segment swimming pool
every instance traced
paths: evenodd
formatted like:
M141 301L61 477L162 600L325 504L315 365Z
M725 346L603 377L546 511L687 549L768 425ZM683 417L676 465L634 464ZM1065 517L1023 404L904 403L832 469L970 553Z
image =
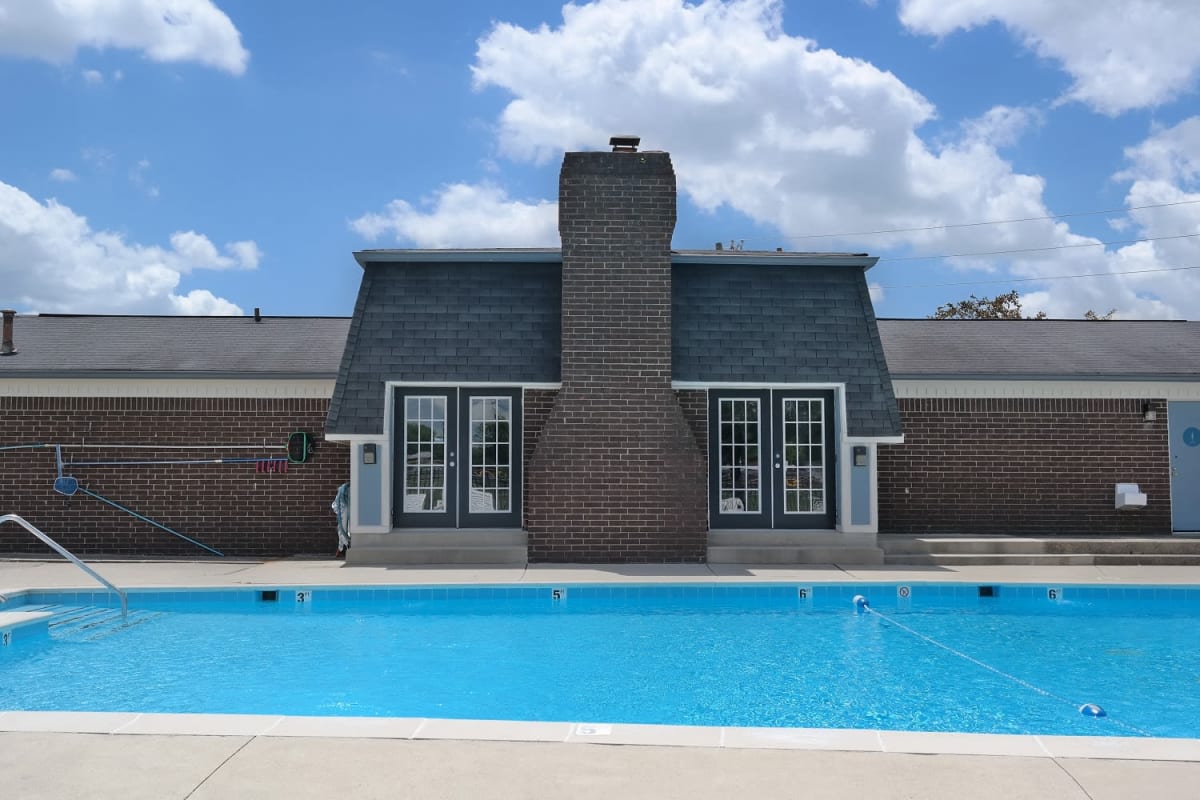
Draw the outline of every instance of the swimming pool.
M176 592L132 591L126 622L103 592L28 592L12 598L0 610L54 611L50 622L11 630L8 647L0 648L0 710L136 711L590 721L668 724L1175 737L1200 737L1200 588L931 584L592 585L376 588L287 587ZM1077 711L1084 702L1101 705L1109 716L1095 719ZM854 596L867 596L875 613L855 613Z

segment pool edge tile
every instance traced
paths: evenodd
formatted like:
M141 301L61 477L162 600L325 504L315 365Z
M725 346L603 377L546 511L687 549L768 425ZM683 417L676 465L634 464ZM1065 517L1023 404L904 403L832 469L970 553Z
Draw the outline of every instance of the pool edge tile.
M262 736L279 724L283 717L279 715L208 714L143 713L122 728L119 733L133 735L201 735L224 736Z
M1041 743L1054 758L1070 758L1124 760L1182 761L1200 762L1200 739L1171 738L1039 736Z
M723 729L715 726L687 726L615 723L611 724L575 723L566 739L567 743L673 746L721 747L723 739Z
M68 711L26 711L14 710L0 714L0 731L9 732L99 733L103 734L114 733L140 716L137 712L90 712Z
M723 746L727 748L827 750L881 752L882 748L877 731L866 729L775 728L751 727L725 727L723 731Z
M559 722L449 719L426 719L413 734L412 739L458 739L492 741L517 741L564 742L572 729L571 723Z
M1009 734L929 732L880 730L879 734L884 751L897 753L995 756L1016 756L1045 758L1049 755L1036 736Z
M412 739L426 720L419 718L385 717L332 717L310 716L284 716L268 731L263 735L269 737L314 737L349 738Z

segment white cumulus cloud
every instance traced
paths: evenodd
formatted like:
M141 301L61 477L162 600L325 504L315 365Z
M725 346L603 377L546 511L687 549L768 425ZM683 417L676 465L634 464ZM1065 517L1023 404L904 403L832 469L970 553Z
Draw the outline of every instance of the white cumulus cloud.
M53 200L39 202L15 186L0 182L0 282L9 301L19 308L48 312L242 314L240 307L203 289L181 294L176 293L182 275L196 269L254 268L260 254L254 242L232 242L220 253L208 238L191 230L172 234L170 247L131 243L118 233L92 229L87 220L68 207Z
M995 22L1005 26L1026 46L1041 56L1058 62L1074 81L1066 96L1104 113L1114 115L1127 110L1160 105L1191 89L1200 70L1200 49L1194 45L1200 35L1200 16L1193 0L990 0L900 0L900 21L912 31L941 37Z
M455 183L443 187L431 198L427 198L419 207L401 199L393 200L380 212L366 214L350 222L351 228L372 241L386 235L422 248L470 247L512 247L559 246L556 203L544 200L529 202L511 199L503 189L490 184Z
M99 85L104 83L104 74L94 69L89 69L82 71L81 75L86 84L93 85Z
M1014 271L1032 276L1079 273L1134 273L1111 277L1049 283L1050 290L1027 294L1025 306L1031 310L1044 310L1052 316L1077 316L1080 308L1091 308L1102 313L1115 307L1119 317L1200 319L1195 298L1200 298L1200 245L1200 117L1191 117L1172 127L1160 130L1125 151L1128 167L1113 178L1130 184L1126 194L1127 215L1120 220L1122 232L1113 238L1125 240L1146 239L1110 249L1094 248L1059 252L1050 257L1017 261Z
M675 0L600 0L585 6L565 6L562 26L530 29L499 22L480 42L473 74L478 87L500 87L512 95L497 124L501 151L512 158L544 163L565 150L602 147L611 133L640 133L644 147L670 150L682 193L703 209L731 208L777 227L791 246L821 248L837 242L787 238L806 233L916 227L1005 215L1032 216L1042 211L1040 178L1016 173L988 138L1011 139L1029 116L1012 109L995 112L954 141L933 145L915 132L936 113L929 101L889 72L782 31L780 3L768 0L707 1L691 5ZM935 231L920 235L872 241L872 247L910 242L931 247L953 247L963 232ZM1004 231L973 232L970 240L989 235L998 246L1010 239Z
M529 29L500 21L479 42L473 71L476 87L500 89L511 96L496 124L500 152L512 159L542 163L558 158L563 150L603 147L611 133L639 133L644 147L670 150L682 194L702 209L730 208L776 228L790 249L906 249L915 255L1007 250L1097 243L1052 218L1016 225L937 227L975 221L1049 217L1042 177L1018 172L999 152L1042 118L1036 110L998 107L959 125L957 135L931 142L917 132L937 114L930 102L891 73L784 31L779 0L636 0L598 0L589 4L564 6L562 24ZM1034 300L1063 317L1114 307L1127 316L1185 316L1187 302L1166 282L1130 277L1056 284ZM1031 254L1008 263L1019 277L1117 270L1119 265L1147 263L1136 252L1089 247ZM355 222L361 234L393 231L429 247L448 240L422 228L441 219L438 213L421 214L402 201L384 213ZM808 237L801 234L917 228L866 240L836 236ZM963 270L996 270L997 258L964 258L949 263ZM921 283L927 265L912 261L897 278L888 284ZM467 206L453 218L457 226L477 210ZM777 240L753 242L754 247L775 247Z
M249 56L242 44L240 34L228 16L210 0L19 0L0 4L0 54L39 59L60 64L69 62L80 48L114 48L137 50L155 62L196 62L238 75L244 72ZM103 76L90 70L83 77L90 83L102 82Z
M68 168L53 168L49 174L49 178L54 181L63 183L70 182L77 180L76 174Z

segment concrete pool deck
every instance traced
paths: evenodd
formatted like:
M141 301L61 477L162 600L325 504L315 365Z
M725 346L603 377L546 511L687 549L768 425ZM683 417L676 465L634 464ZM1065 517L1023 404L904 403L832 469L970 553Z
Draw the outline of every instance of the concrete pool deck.
M419 797L533 797L556 791L572 797L723 797L748 792L764 797L1070 798L1193 797L1200 780L1200 740L916 733L883 731L705 728L570 722L546 723L450 720L348 719L228 715L93 714L48 712L0 712L0 781L6 797L41 798ZM324 586L418 584L528 584L610 582L925 582L1085 584L1200 584L1200 568L1173 566L1044 566L759 568L721 565L655 565L402 568L351 566L332 560L287 559L272 561L90 561L101 574L121 588L239 586ZM66 561L1 560L0 595L27 589L94 588L89 578Z

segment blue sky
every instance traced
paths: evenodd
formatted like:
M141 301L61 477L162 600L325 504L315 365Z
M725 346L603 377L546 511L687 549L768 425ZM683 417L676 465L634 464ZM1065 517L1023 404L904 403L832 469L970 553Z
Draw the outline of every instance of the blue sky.
M707 0L604 0L567 6L557 2L343 3L234 0L0 1L0 303L26 311L96 313L241 313L349 315L361 273L350 253L368 247L553 246L557 171L563 150L604 148L611 133L641 134L644 147L671 151L681 191L675 247L699 249L736 239L748 248L870 252L884 259L869 274L879 316L924 316L952 299L1019 289L1027 309L1065 318L1116 308L1120 317L1199 318L1200 268L1200 109L1197 93L1199 18L1184 0L873 0Z

